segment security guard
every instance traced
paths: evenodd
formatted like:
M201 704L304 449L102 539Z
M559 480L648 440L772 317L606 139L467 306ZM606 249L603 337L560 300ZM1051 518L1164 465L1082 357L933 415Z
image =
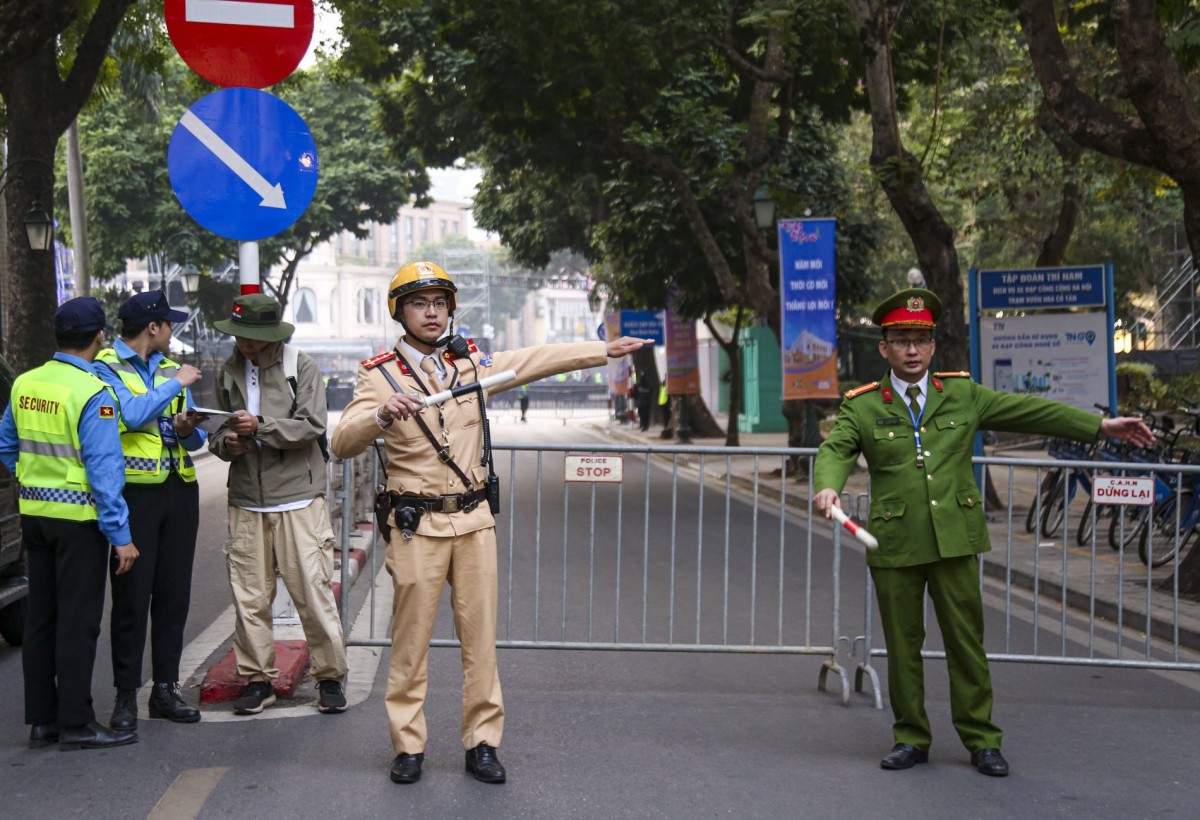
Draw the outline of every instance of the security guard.
M482 396L473 391L425 410L421 397L482 379L492 371L515 370L519 379L504 389L562 372L596 366L640 348L644 341L624 337L613 341L540 346L505 353L483 354L462 337L444 335L453 324L457 288L445 270L431 262L416 262L401 266L389 284L389 311L406 331L392 351L361 363L354 395L331 439L332 451L341 458L356 456L382 435L385 442L388 487L397 512L390 538L386 564L395 588L392 646L386 701L395 756L389 774L396 783L414 783L420 778L427 738L424 711L428 650L443 585L451 580L451 601L464 667L461 739L466 752L466 770L482 782L503 783L507 775L496 754L503 732L504 712L496 661L497 562L493 512L488 503L489 472L484 452L485 409Z
M28 745L37 749L57 742L62 750L101 748L130 744L138 739L134 731L112 730L96 722L91 698L91 681L105 595L106 563L111 559L116 574L128 573L139 553L130 538L127 506L121 494L124 478L115 396L92 370L92 361L104 342L105 316L101 304L89 296L66 301L55 313L56 354L49 362L16 378L9 405L0 421L0 459L17 477L29 579L28 612L23 644L25 719L32 726Z
M936 347L933 334L943 305L932 291L908 288L891 296L877 307L872 320L883 329L878 351L891 368L883 379L846 392L835 426L819 450L813 473L814 505L828 517L860 453L865 456L870 476L871 502L867 529L880 541L878 551L866 553L876 591L888 657L888 690L894 717L894 748L880 763L883 769L905 769L927 761L932 736L924 705L924 683L921 650L924 640L924 597L927 588L946 647L953 723L977 770L991 776L1007 776L1009 766L1000 752L1002 731L992 721L992 685L983 643L983 614L977 555L991 549L980 493L971 464L975 435L980 429L1032 433L1092 442L1102 435L1148 446L1155 439L1139 418L1102 418L1058 402L996 392L978 385L967 372L928 373Z
M191 365L179 365L167 358L174 325L187 321L187 314L171 308L163 291L149 291L133 295L120 306L118 317L122 323L122 337L97 355L96 372L117 394L126 479L124 494L130 513L130 528L139 547L140 557L131 572L112 576L112 609L110 623L114 683L117 693L110 726L115 729L137 728L136 690L142 685L142 666L148 623L153 613L151 649L153 685L148 702L149 716L189 724L200 720L199 710L184 703L179 694L179 666L190 599L192 572L199 518L199 496L194 464L189 453L205 446L206 435L185 411L191 403L188 387L200 380L201 372Z

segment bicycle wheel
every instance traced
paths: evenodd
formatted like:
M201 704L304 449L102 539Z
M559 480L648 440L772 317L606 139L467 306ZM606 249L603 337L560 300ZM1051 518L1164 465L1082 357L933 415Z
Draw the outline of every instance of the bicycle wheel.
M1061 480L1054 487L1050 496L1043 501L1043 511L1041 523L1041 533L1044 538L1051 539L1056 537L1062 525L1064 517L1069 487L1071 479Z
M1152 567L1158 567L1172 561L1178 549L1190 535L1190 527L1188 532L1179 532L1177 541L1177 510L1187 511L1190 507L1192 490L1186 486L1178 494L1174 495L1154 507L1153 526L1143 527L1139 537L1139 557L1143 564L1148 564Z
M1148 507L1142 506L1124 506L1115 508L1109 527L1109 544L1115 550L1119 550L1130 545L1140 536L1148 518Z
M1094 533L1096 520L1093 517L1094 502L1089 498L1082 509L1080 515L1080 519L1076 535L1077 543L1082 546L1088 545L1090 543ZM1097 519L1104 514L1100 509L1097 509L1095 518Z
M1026 532L1033 533L1037 527L1037 516L1039 509L1037 501L1038 496L1042 498L1042 509L1044 510L1046 501L1061 478L1062 471L1058 469L1051 469L1044 476L1037 495L1031 502L1025 523Z

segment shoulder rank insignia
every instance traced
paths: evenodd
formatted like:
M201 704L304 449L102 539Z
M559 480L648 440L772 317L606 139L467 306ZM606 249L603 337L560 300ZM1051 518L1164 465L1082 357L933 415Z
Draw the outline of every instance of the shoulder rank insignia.
M936 377L941 379L950 378L971 378L971 373L966 371L955 371L953 372L939 372L932 374Z
M844 399L851 399L879 388L881 384L878 382L872 382L844 392Z
M469 353L475 353L479 352L477 347L473 339L466 339L467 345ZM443 353L444 360L448 362L454 362L458 357L452 352L448 350Z
M364 360L359 364L367 369L371 369L392 360L396 358L396 354L393 350L377 355L371 358Z

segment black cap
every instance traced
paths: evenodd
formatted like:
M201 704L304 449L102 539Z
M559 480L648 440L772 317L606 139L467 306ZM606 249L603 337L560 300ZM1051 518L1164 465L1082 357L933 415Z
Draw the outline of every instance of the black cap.
M104 329L111 329L107 323L104 311L99 301L92 297L85 296L71 299L59 306L55 314L55 330L59 333L79 333L94 332Z
M136 294L124 302L117 313L124 327L135 327L148 324L154 321L167 321L173 323L180 323L188 320L188 313L170 308L166 295L161 291L155 290Z

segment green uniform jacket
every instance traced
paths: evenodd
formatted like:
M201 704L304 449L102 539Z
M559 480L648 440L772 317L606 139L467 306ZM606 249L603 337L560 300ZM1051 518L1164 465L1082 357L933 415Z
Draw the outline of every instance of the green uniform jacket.
M965 373L938 373L930 375L926 404L920 420L924 466L918 466L914 431L905 397L893 391L890 374L883 381L847 392L834 427L816 456L812 485L814 493L830 487L840 493L861 452L865 457L870 475L870 510L866 528L880 541L878 550L867 552L867 563L875 567L903 567L990 551L981 493L972 468L973 444L979 429L1037 434L1093 442L1098 436L1101 417L1051 400L997 392L978 385Z

